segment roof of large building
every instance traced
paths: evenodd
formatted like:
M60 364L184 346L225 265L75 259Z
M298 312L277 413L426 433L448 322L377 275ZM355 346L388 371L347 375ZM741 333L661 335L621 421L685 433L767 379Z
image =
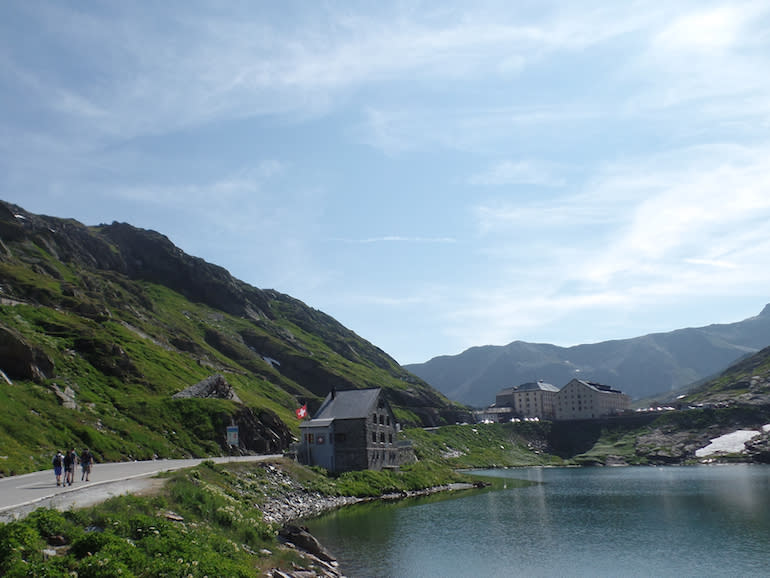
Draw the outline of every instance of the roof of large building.
M617 393L619 394L624 392L612 388L610 386L594 382L590 382L585 380L575 379L571 381L575 381L584 385L599 392L610 393Z
M545 382L541 380L535 382L528 382L520 385L514 388L514 391L520 392L525 391L535 391L537 390L553 392L558 392L559 388L551 384Z
M327 419L349 419L364 418L368 416L376 405L381 392L381 388L370 388L366 389L333 391L328 394L312 421Z

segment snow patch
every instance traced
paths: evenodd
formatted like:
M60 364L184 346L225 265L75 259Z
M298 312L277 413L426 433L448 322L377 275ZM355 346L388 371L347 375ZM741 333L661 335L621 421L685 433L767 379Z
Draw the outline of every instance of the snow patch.
M739 430L710 440L710 444L700 449L695 452L696 457L705 457L719 453L729 453L727 454L741 453L745 451L745 443L758 436L763 432L770 432L770 424L762 426L762 431L752 430Z

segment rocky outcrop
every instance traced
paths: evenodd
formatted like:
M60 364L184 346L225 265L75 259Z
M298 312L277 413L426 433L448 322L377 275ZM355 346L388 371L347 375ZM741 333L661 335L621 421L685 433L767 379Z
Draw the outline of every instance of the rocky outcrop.
M221 374L215 374L173 395L173 399L196 398L207 398L226 399L241 403L241 401L232 387Z
M640 436L636 439L635 450L637 455L645 457L652 464L678 464L695 458L695 452L709 443L709 438L714 437L714 433L686 431L666 432L656 429L651 432Z
M293 440L293 436L284 423L273 413L267 410L262 410L257 414L250 407L242 406L231 417L232 425L237 425L239 429L239 441L238 450L242 453L252 453L265 454L280 453L288 448ZM226 447L226 431L222 431L219 438L223 441L222 446Z
M754 462L763 463L770 463L770 432L765 432L760 436L745 443L745 448L746 448L745 452Z
M221 426L218 432L219 442L223 449L236 450L243 454L256 453L279 453L286 449L293 440L292 434L281 420L273 413L267 410L262 410L257 414L250 408L244 405L233 388L221 374L215 374L173 395L173 399L189 399L193 398L230 400L240 405L233 414L222 414L219 419ZM226 429L228 425L238 426L238 445L235 449L228 446Z
M0 326L0 368L11 378L41 382L54 376L54 362L45 352L40 349L30 346L19 333L6 327Z
M167 237L157 232L137 228L125 223L114 222L101 228L100 233L117 246L125 266L124 273L133 278L158 283L175 290L192 301L202 303L237 316L250 317L254 316L269 317L270 313L269 299L265 292L250 286L232 277L226 269L186 254L172 243Z
M320 543L308 530L306 526L299 526L288 524L280 530L279 535L284 541L292 543L297 547L327 562L337 561Z
M53 390L63 407L67 409L78 409L78 405L76 402L76 393L70 386L66 386L63 390L56 384L53 385Z

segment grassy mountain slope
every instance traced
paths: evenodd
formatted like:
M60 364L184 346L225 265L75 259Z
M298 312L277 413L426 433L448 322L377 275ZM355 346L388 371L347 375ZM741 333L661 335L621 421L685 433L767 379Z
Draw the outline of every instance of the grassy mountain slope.
M709 380L690 390L680 401L687 403L694 403L716 405L770 405L770 346L759 352L739 361L728 368L717 377Z
M240 425L241 451L281 451L298 429L293 409L305 402L312 412L332 388L382 386L400 421L409 425L452 423L464 417L463 409L399 366L391 357L325 314L277 291L257 289L232 277L225 269L185 254L161 234L117 223L89 228L75 221L30 214L19 207L0 202L0 368L8 379L0 379L0 474L17 473L48 465L51 451L66 445L90 446L101 460L219 454L225 446L227 424ZM222 375L239 399L173 399L172 395L214 375Z
M560 387L576 376L613 385L637 399L670 392L721 371L731 363L770 344L770 304L757 316L733 324L717 324L699 328L691 328L628 339L581 345L566 348L548 344L539 344L517 341L504 346L474 347L458 355L437 357L421 364L411 364L404 366L454 400L480 407L494 402L495 394L502 389L540 378Z

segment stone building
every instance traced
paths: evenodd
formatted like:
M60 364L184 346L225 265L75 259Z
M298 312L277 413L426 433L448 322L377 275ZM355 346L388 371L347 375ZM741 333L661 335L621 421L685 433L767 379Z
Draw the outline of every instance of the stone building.
M408 452L397 440L398 427L393 413L380 388L334 391L328 394L314 418L301 424L301 440L297 455L298 460L304 464L320 466L331 472L340 472L367 469L380 470L384 468L396 468L403 463Z
M555 397L559 390L556 386L540 380L536 382L528 382L515 387L505 389L499 392L496 397L495 407L510 407L515 416L523 418L555 419L554 404Z
M555 396L555 420L588 419L620 414L630 408L630 397L620 391L613 389L609 386L577 379L573 379L562 388Z

